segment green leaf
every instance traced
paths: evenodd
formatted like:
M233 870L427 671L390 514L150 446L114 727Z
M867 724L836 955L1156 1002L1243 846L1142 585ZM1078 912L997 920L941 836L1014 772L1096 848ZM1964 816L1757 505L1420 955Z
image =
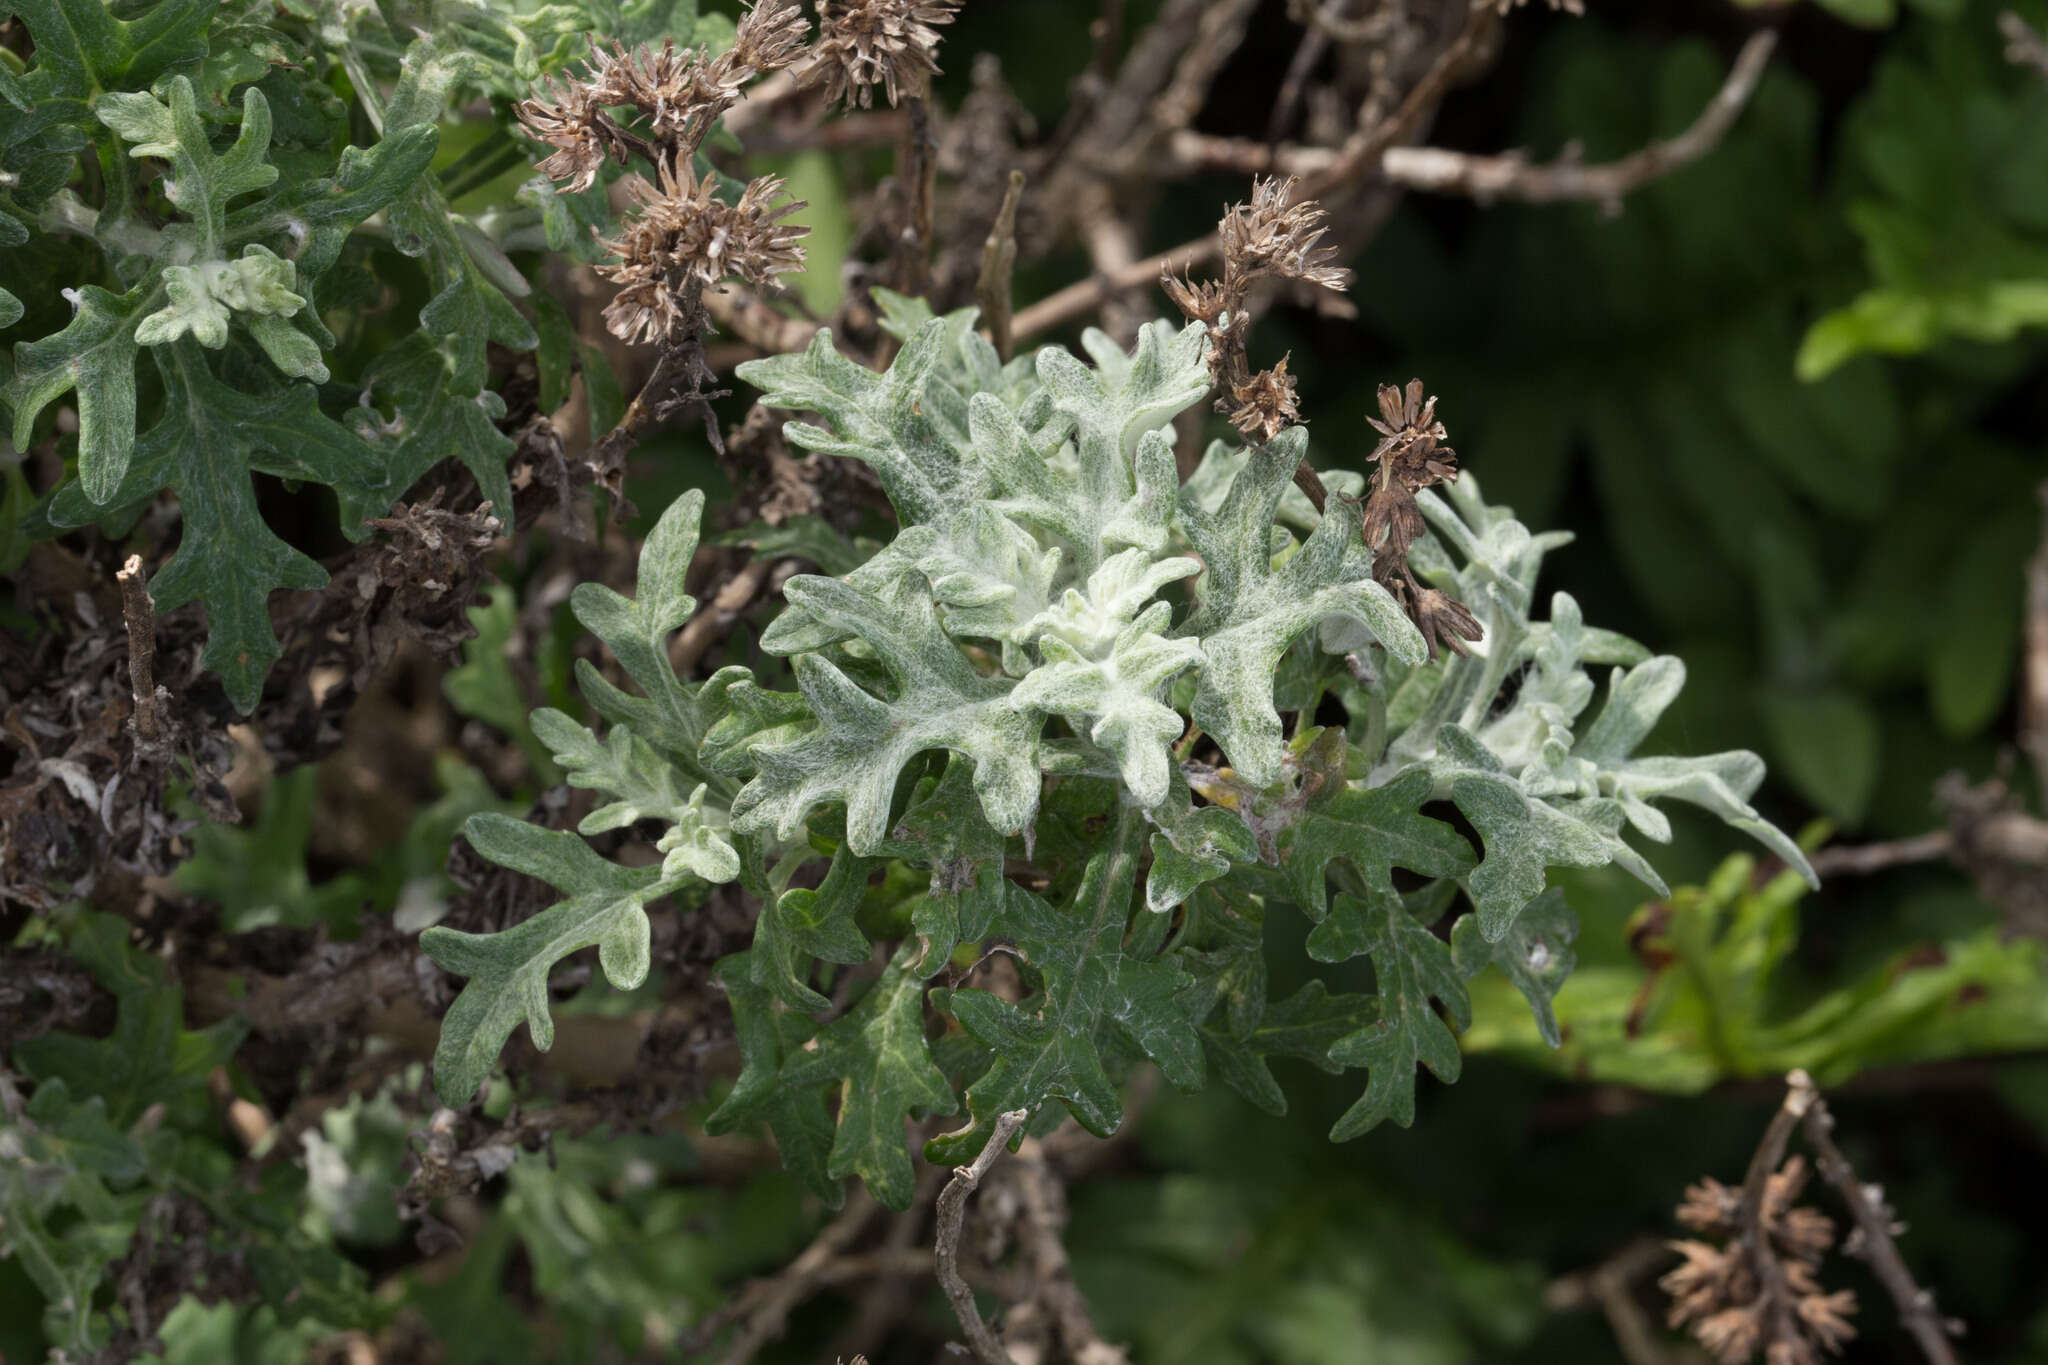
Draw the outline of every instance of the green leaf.
M134 458L121 481L97 507L78 483L61 488L50 505L49 520L59 528L85 525L107 513L139 508L168 486L179 494L183 527L178 550L155 574L150 587L161 612L198 598L206 606L209 630L203 663L219 675L235 706L246 715L260 698L264 678L280 651L267 614L268 593L281 588L308 590L326 585L326 571L269 531L257 508L251 471L333 486L346 504L361 493L377 459L350 431L320 413L312 386L299 384L255 395L230 388L213 377L198 349L186 340L155 351L167 390L164 414L136 443Z
M593 666L579 660L578 682L597 710L616 726L628 726L686 771L707 779L711 774L698 768L697 754L714 720L706 690L685 685L669 663L668 640L696 611L697 601L685 591L686 578L697 547L705 498L701 490L688 490L658 518L641 550L638 563L639 598L628 598L601 584L581 584L571 593L571 605L580 623L602 640L645 696L633 698L607 682Z
M872 864L843 845L835 853L827 874L816 889L801 888L784 891L758 915L753 946L745 959L755 981L790 1008L816 1014L830 1009L830 1001L807 985L814 958L846 966L867 961L871 946L854 919Z
M1440 733L1441 756L1432 769L1438 781L1448 780L1452 800L1480 832L1485 856L1467 880L1481 930L1493 941L1506 936L1520 911L1544 891L1549 866L1596 868L1617 861L1662 895L1668 890L1656 873L1617 837L1624 817L1618 802L1580 799L1559 805L1530 797L1488 750L1459 727L1448 724Z
M1340 1040L1370 1028L1380 1020L1380 1005L1376 996L1360 994L1331 996L1321 981L1311 980L1286 1000L1268 1005L1258 1023L1241 1037L1230 1030L1204 1026L1201 1036L1206 1054L1223 1080L1263 1111L1279 1116L1287 1112L1286 1100L1266 1061L1277 1056L1302 1059L1326 1072L1337 1075L1343 1068L1329 1058L1330 1050Z
M1414 1122L1415 1068L1424 1064L1445 1084L1458 1080L1463 1060L1456 1037L1431 1002L1438 1001L1459 1030L1470 1025L1470 1003L1449 948L1423 925L1399 896L1376 895L1368 899L1339 895L1329 917L1311 938L1311 954L1325 961L1362 953L1371 955L1378 990L1379 1020L1334 1042L1328 1055L1335 1063L1370 1068L1366 1094L1337 1121L1330 1134L1333 1141L1346 1141L1364 1134L1386 1119L1406 1128ZM1443 901L1424 898L1425 915L1440 915Z
M471 934L436 926L421 934L421 949L447 972L470 979L446 1014L434 1060L434 1083L442 1102L452 1108L468 1104L486 1078L513 1029L524 1021L536 1049L547 1051L554 1038L547 991L547 975L561 958L595 944L605 976L615 987L627 991L640 985L648 973L650 928L643 906L681 884L657 868L621 868L605 860L574 834L540 829L505 815L484 812L469 819L464 834L480 854L496 863L546 881L569 897L518 925L494 934Z
M122 1130L135 1123L153 1104L203 1104L207 1076L231 1057L248 1031L241 1020L230 1018L198 1032L183 1030L183 993L160 961L129 944L130 924L118 916L85 912L65 921L67 947L117 1003L112 1031L103 1039L54 1031L18 1044L13 1050L14 1063L38 1083L63 1082L75 1096L102 1100L110 1121Z
M1192 979L1170 961L1148 960L1125 953L1124 938L1132 906L1140 819L1125 806L1103 847L1090 861L1071 905L1059 910L1009 882L997 927L1023 952L1034 992L1019 1005L978 989L934 993L933 999L993 1055L990 1067L967 1091L971 1123L928 1142L925 1152L935 1162L958 1164L978 1154L995 1115L1017 1109L1036 1111L1055 1098L1089 1131L1105 1137L1120 1124L1122 1105L1102 1059L1098 1035L1106 1031L1125 1040L1157 1064L1172 1083L1187 1089L1199 1084L1204 1073L1199 1038L1175 998Z
M34 41L35 64L17 84L17 107L33 107L39 121L59 115L83 122L91 97L108 90L147 87L172 66L196 61L205 53L205 32L218 7L214 0L162 0L144 7L123 7L135 18L123 20L102 0L8 0L6 9L23 21Z
M860 687L839 667L816 654L800 654L793 663L799 687L817 720L816 728L786 742L756 745L750 752L760 771L732 803L735 829L791 839L813 807L832 800L845 803L849 841L858 852L872 852L882 837L898 773L913 757L929 749L948 748L973 760L975 791L992 826L1007 834L1021 829L1036 811L1040 782L1037 765L1037 725L1011 707L1008 681L980 676L941 629L932 604L912 598L895 608L841 581L801 575L785 584L786 597L819 620L862 639L895 684L887 701Z
M815 1093L827 1084L838 1090L839 1106L824 1173L832 1182L857 1174L880 1203L895 1210L909 1207L915 1178L904 1134L904 1118L914 1114L956 1113L958 1098L932 1059L925 1037L922 985L913 968L921 950L906 943L857 1005L818 1033L812 1045L792 1048L771 1047L758 1031L751 1052L743 1045L744 1071L731 1096L710 1119L707 1128L717 1134L756 1117L769 1117L780 1141L795 1115L785 1108L793 1094ZM743 1006L735 996L736 1019ZM757 997L753 1008L767 1008Z
M1038 641L1045 662L1030 670L1011 693L1010 704L1017 709L1064 715L1094 743L1116 756L1123 782L1141 807L1150 809L1167 799L1171 764L1168 747L1186 728L1178 712L1158 699L1171 677L1202 662L1202 649L1194 640L1166 638L1172 608L1165 601L1142 606L1162 585L1200 571L1196 560L1181 558L1150 563L1144 550L1132 549L1107 558L1090 577L1086 596L1070 587L1059 605L1039 614Z
M1411 770L1378 787L1361 788L1345 785L1341 768L1334 774L1335 788L1313 795L1297 822L1280 834L1280 847L1285 873L1297 903L1313 921L1324 920L1330 863L1347 859L1364 879L1365 895L1393 895L1392 870L1396 865L1430 878L1461 876L1472 868L1474 860L1468 842L1449 826L1418 814L1415 808L1430 798L1433 784L1427 771Z
M792 516L777 526L760 522L716 536L714 544L750 547L761 558L795 558L808 561L825 573L837 576L852 572L868 557L847 537L821 517L806 513Z
M786 437L802 448L859 460L873 467L903 525L934 521L987 495L991 486L979 466L964 457L964 432L949 432L923 401L927 382L939 361L947 327L942 320L932 320L907 339L886 373L880 375L838 354L829 329L820 329L803 353L746 362L736 369L737 376L763 390L760 401L767 406L814 412L833 425L831 430L793 421L784 428Z
M1455 969L1468 980L1490 965L1498 968L1527 1000L1540 1035L1551 1048L1560 1046L1561 1036L1552 1002L1577 961L1570 946L1577 936L1578 923L1559 889L1551 888L1522 910L1507 936L1489 943L1475 917L1465 916L1454 923L1451 941Z
M126 473L136 443L135 332L150 298L143 287L118 296L90 284L75 291L75 315L63 330L39 341L19 343L14 349L15 372L0 393L14 414L13 442L21 450L31 447L35 420L46 405L69 390L77 390L79 476L87 496L95 505L109 502Z
M207 129L201 120L190 80L181 74L168 81L165 100L145 92L113 92L94 100L94 114L123 140L134 144L128 155L161 159L170 163L163 190L168 200L188 217L197 233L187 238L203 262L221 257L229 200L271 185L278 177L278 169L267 162L272 127L268 103L261 91L251 85L244 90L241 123L235 140L226 153L213 154Z
M1160 827L1151 837L1152 864L1146 879L1146 907L1155 914L1163 914L1182 904L1196 889L1228 874L1232 867L1258 858L1257 840L1242 815L1218 806L1193 807L1185 779L1174 765L1168 797L1158 808L1148 812L1148 818Z
M525 696L514 673L508 652L518 627L517 597L510 587L501 583L488 586L484 601L465 609L475 635L462 644L462 661L442 676L442 691L457 713L500 730L518 745L539 781L553 785L561 777L548 746L533 732Z
M1957 551L1942 591L1932 655L1927 664L1928 690L1936 722L1947 735L1958 738L1978 733L2000 713L2014 677L2024 605L2024 574L2019 571L2040 532L2040 518L2032 507L2021 503L1979 527Z
M923 955L913 967L921 977L929 978L945 967L957 945L981 941L1002 904L1006 838L989 824L972 792L972 763L956 755L949 758L942 777L921 781L904 814L879 852L931 868L929 886L912 911L911 930L923 943Z
M1200 608L1179 632L1199 639L1205 659L1190 713L1220 743L1235 770L1253 787L1267 787L1279 778L1283 753L1281 722L1272 700L1273 678L1281 658L1297 636L1330 617L1357 623L1403 661L1421 663L1425 652L1420 634L1387 592L1372 579L1354 516L1329 515L1278 571L1273 568L1270 532L1278 506L1306 449L1306 430L1294 427L1252 453L1213 517L1190 498L1181 500L1179 523L1206 567L1198 586Z

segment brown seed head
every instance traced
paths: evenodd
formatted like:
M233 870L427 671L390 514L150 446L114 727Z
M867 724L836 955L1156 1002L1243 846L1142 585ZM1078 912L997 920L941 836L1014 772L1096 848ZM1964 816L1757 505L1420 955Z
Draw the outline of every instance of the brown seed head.
M935 55L940 38L937 27L953 22L959 0L820 0L820 31L813 59L800 76L802 85L823 85L827 105L841 102L870 108L874 84L882 83L889 103L896 106L903 94L923 95L938 67Z
M1262 444L1269 442L1287 427L1299 420L1295 378L1287 373L1288 357L1283 357L1272 369L1255 374L1246 383L1231 385L1231 397L1235 405L1227 419L1247 439Z
M605 100L589 84L573 79L561 83L551 79L542 84L540 96L521 101L515 109L519 122L532 137L556 149L536 166L541 173L574 193L592 186L609 150L617 153L623 165L623 151L608 136L612 126L604 110Z
M806 255L800 241L808 228L784 221L802 202L776 202L785 185L779 178L763 177L750 183L735 204L717 198L711 181L698 181L688 162L677 158L661 164L659 186L635 176L626 185L639 210L619 237L601 243L621 259L597 270L622 288L606 311L608 328L625 340L650 341L669 335L691 315L684 298L734 276L758 287L778 276L801 269Z
M1423 635L1432 661L1437 658L1439 644L1461 656L1469 655L1464 643L1480 641L1485 632L1470 611L1459 601L1434 588L1426 588L1416 595L1411 607L1411 616Z
M1251 203L1234 206L1217 225L1223 247L1227 282L1238 295L1259 278L1274 277L1299 280L1340 291L1348 287L1352 272L1334 264L1335 248L1318 244L1327 231L1327 215L1315 201L1289 202L1297 179L1289 177L1284 180L1269 178L1254 180Z
M760 0L742 16L737 27L735 42L727 55L736 63L762 74L787 67L802 55L809 26L799 0Z

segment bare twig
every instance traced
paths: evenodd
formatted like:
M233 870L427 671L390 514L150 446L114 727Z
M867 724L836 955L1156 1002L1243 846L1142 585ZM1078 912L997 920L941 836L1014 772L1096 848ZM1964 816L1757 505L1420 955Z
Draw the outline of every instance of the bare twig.
M711 601L711 610L697 612L676 636L670 648L670 662L679 677L687 677L708 649L728 632L736 619L759 595L776 566L773 558L754 558L721 586Z
M1999 15L1998 24L2000 31L2007 40L2006 59L2012 63L2032 68L2038 74L2048 78L2048 40L2017 14L2007 10Z
M2028 565L2020 741L2035 768L2037 785L2048 802L2048 482L2037 491L2045 514L2041 544ZM2048 50L2044 50L2044 61L2048 61Z
M1876 1186L1862 1184L1832 1137L1833 1117L1805 1071L1795 1069L1788 1078L1787 1110L1797 1096L1803 1096L1804 1135L1817 1153L1819 1172L1849 1205L1858 1233L1847 1242L1846 1249L1866 1260L1897 1306L1903 1323L1931 1365L1956 1365L1957 1358L1949 1339L1961 1332L1960 1324L1941 1318L1931 1293L1919 1287L1892 1240L1898 1229Z
M706 311L721 330L729 332L762 354L772 355L801 350L819 329L818 323L780 313L760 295L741 287L728 285L723 290L706 292L703 299Z
M654 369L615 426L589 450L585 463L591 477L613 497L617 516L630 515L630 506L623 494L625 459L646 433L682 405L696 405L705 417L708 437L715 451L723 444L708 400L723 395L703 390L702 381L713 377L704 360L700 337L693 331L662 343ZM693 295L690 302L694 309L701 300Z
M849 1195L845 1209L787 1266L768 1279L756 1281L728 1304L715 1311L686 1336L683 1347L686 1356L702 1352L726 1325L742 1322L722 1358L729 1365L744 1365L783 1331L789 1313L833 1279L827 1272L838 1261L844 1249L861 1233L879 1208L863 1187L856 1185Z
M1461 31L1439 54L1391 115L1353 134L1331 163L1302 186L1298 198L1325 198L1331 190L1359 179L1367 169L1378 166L1384 152L1408 135L1441 98L1454 78L1478 52L1483 38L1498 18L1489 7L1473 6Z
M1469 195L1484 202L1506 199L1530 202L1593 201L1616 211L1624 197L1648 182L1701 158L1716 146L1751 99L1776 45L1776 33L1767 29L1752 36L1743 47L1721 88L1689 127L1673 139L1651 143L1619 161L1589 166L1568 158L1545 165L1532 165L1518 153L1484 157L1432 147L1390 147L1380 159L1380 172L1389 180L1412 189Z
M1672 1365L1674 1353L1668 1350L1658 1329L1633 1292L1637 1283L1669 1257L1664 1241L1645 1236L1626 1245L1597 1266L1557 1278L1544 1289L1544 1304L1553 1312L1568 1312L1596 1305L1602 1310L1626 1365Z
M985 1365L1016 1365L981 1317L972 1290L959 1271L958 1256L967 1200L1028 1118L1028 1111L1019 1109L1002 1113L996 1120L985 1147L972 1163L959 1169L938 1197L935 1260L938 1279L957 1315L975 1357Z
M154 604L139 555L131 555L116 575L122 593L129 652L129 670L134 709L134 722L137 738L146 744L156 741L163 732L161 709L165 699L154 680L155 630Z
M1164 132L1187 126L1206 102L1210 89L1230 57L1244 41L1246 27L1258 0L1217 0L1204 9L1197 22L1194 40L1182 55L1167 87L1152 103L1151 114L1154 127Z
M873 1265L865 1277L876 1281L863 1296L858 1313L838 1332L830 1352L835 1359L874 1346L915 1306L918 1297L911 1292L917 1283L933 1273L932 1258L917 1248L929 1208L947 1174L945 1168L920 1163L910 1207L890 1218L880 1247L865 1256L844 1258L840 1264L851 1276L856 1266Z
M1593 201L1615 209L1627 194L1706 155L1719 143L1753 96L1776 42L1776 34L1768 30L1754 35L1740 52L1720 90L1685 131L1670 140L1654 142L1617 161L1589 166L1569 157L1547 164L1532 164L1519 152L1485 156L1433 147L1383 146L1375 170L1386 182L1414 191L1467 195L1481 201L1512 200L1535 202ZM1224 170L1241 174L1283 173L1305 177L1315 185L1344 179L1346 165L1366 166L1348 150L1267 144L1182 130L1174 135L1169 146L1174 163L1192 169ZM1406 115L1398 112L1389 123L1398 125Z
M1838 845L1821 848L1811 855L1810 862L1817 875L1824 879L1837 876L1857 876L1873 874L1901 866L1911 865L1947 858L1954 852L1954 839L1949 830L1941 829L1908 838L1868 845Z
M1306 86L1310 74L1330 46L1331 36L1328 25L1348 23L1345 16L1353 0L1308 0L1304 19L1306 29L1285 74L1268 122L1267 139L1268 146L1277 146L1285 136ZM1372 19L1391 11L1375 9Z
M1023 1213L1018 1232L1020 1248L1028 1263L1036 1296L1049 1312L1065 1350L1063 1357L1082 1365L1128 1365L1127 1353L1101 1339L1087 1304L1076 1283L1061 1235L1067 1219L1062 1187L1039 1142L1027 1139L1017 1162L1007 1170L1013 1171Z
M934 226L934 202L936 167L936 145L931 129L927 102L921 95L906 98L909 121L898 152L897 175L899 192L904 196L905 221L898 226L892 246L895 258L895 278L897 287L910 294L922 294L928 285Z
M1765 1190L1784 1159L1787 1143L1814 1098L1812 1091L1793 1086L1771 1120L1746 1172L1737 1217L1742 1249L1760 1286L1757 1308L1765 1341L1799 1340L1794 1292L1772 1241L1764 1212Z
M1080 318L1124 290L1156 283L1163 275L1181 273L1215 259L1220 252L1220 243L1214 231L1138 262L1110 277L1096 277L1070 285L1017 312L1013 321L1013 335L1020 340Z
M976 284L976 296L992 342L1001 360L1007 363L1015 352L1012 330L1013 297L1012 280L1017 251L1016 216L1026 177L1021 170L1011 170L1000 209L982 248L980 269Z

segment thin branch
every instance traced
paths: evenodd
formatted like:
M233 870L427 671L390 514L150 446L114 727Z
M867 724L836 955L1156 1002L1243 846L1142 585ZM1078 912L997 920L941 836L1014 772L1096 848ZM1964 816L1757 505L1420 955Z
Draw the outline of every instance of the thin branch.
M1329 0L1326 8L1322 0L1309 0L1307 26L1286 71L1269 118L1266 140L1269 146L1277 146L1285 136L1306 87L1309 76L1330 46L1330 36L1320 21L1341 23L1345 12L1350 8L1351 0Z
M1030 1267L1037 1297L1050 1311L1067 1357L1081 1365L1129 1365L1125 1351L1101 1340L1086 1301L1075 1282L1062 1237L1066 1216L1062 1188L1041 1145L1029 1139L1013 1169L1023 1211L1018 1233L1020 1247Z
M1152 127L1161 132L1186 127L1205 104L1213 84L1233 53L1241 46L1257 0L1219 0L1204 10L1196 23L1196 37L1183 54L1166 89L1151 102Z
M707 291L703 299L704 306L715 324L764 355L776 355L803 349L819 329L819 324L805 319L790 317L778 311L758 294L736 285L728 284L716 291Z
M1342 12L1349 6L1344 0L1338 0L1326 6L1319 0L1296 0L1289 7L1289 15L1303 24L1311 35L1346 44L1372 41L1386 26L1392 8L1378 9L1361 19L1347 19Z
M1484 202L1515 200L1526 202L1594 201L1613 208L1629 193L1706 155L1719 143L1753 96L1777 40L1774 31L1755 34L1740 52L1720 90L1685 131L1668 141L1653 142L1618 161L1589 165L1567 158L1548 164L1532 164L1519 152L1485 156L1433 147L1385 147L1380 153L1376 173L1388 183L1422 192L1466 195ZM1300 176L1318 185L1340 180L1351 153L1309 146L1267 144L1182 130L1169 143L1171 157L1179 167L1254 175L1279 173ZM1399 124L1405 116L1398 112L1389 124Z
M1544 1306L1555 1313L1598 1306L1606 1317L1617 1348L1628 1365L1670 1365L1674 1354L1666 1348L1662 1335L1634 1294L1636 1284L1668 1258L1667 1244L1657 1238L1643 1237L1626 1245L1595 1267L1558 1277L1545 1288Z
M2048 803L2048 482L2037 491L2044 511L2042 542L2027 567L2027 614L2024 632L2025 648L2022 689L2022 717L2020 739L2035 768L2037 783L2044 801ZM2044 62L2048 62L2048 45L2044 45Z
M698 317L685 334L661 342L655 367L612 430L591 447L584 462L592 478L614 498L616 516L630 516L631 508L623 493L625 462L631 451L651 428L667 418L680 406L695 404L705 417L707 437L716 451L723 443L708 400L724 395L702 389L703 380L715 377L705 364L700 334L702 313ZM699 300L694 296L685 312L695 311Z
M2009 62L2031 68L2039 75L2048 78L2048 40L2013 11L2005 11L1999 15L1998 24L2001 33L2007 40L2005 55Z
M1014 353L1013 320L1013 274L1017 253L1016 216L1026 178L1022 170L1012 170L1009 175L1004 197L982 250L975 295L999 359L1007 363Z
M1762 1212L1768 1184L1783 1162L1788 1141L1815 1097L1811 1089L1790 1088L1767 1128L1747 1170L1736 1217L1740 1244L1759 1285L1758 1308L1769 1320L1762 1328L1763 1341L1800 1340L1795 1298Z
M958 1254L967 1201L987 1171L1004 1152L1010 1140L1030 1115L1023 1109L1005 1112L998 1117L985 1147L971 1164L958 1170L938 1197L935 1260L938 1279L957 1315L975 1357L985 1365L1016 1365L981 1317L972 1290L959 1271Z
M1870 875L1897 867L1917 864L1947 858L1953 853L1955 845L1951 832L1945 828L1909 838L1868 845L1845 845L1824 847L1811 855L1810 862L1819 877Z
M928 288L934 227L934 204L936 169L936 144L931 129L927 101L914 94L906 99L909 121L897 155L897 184L906 220L897 226L892 245L895 286L907 294L921 294Z
M1155 284L1163 275L1181 273L1215 259L1220 253L1220 242L1213 231L1169 250L1141 260L1111 277L1098 276L1070 285L1017 312L1013 321L1013 335L1020 340L1080 318L1123 291L1144 285Z
M1296 198L1324 199L1331 190L1361 178L1366 170L1378 165L1385 151L1405 137L1441 98L1454 77L1478 51L1483 37L1497 18L1490 7L1475 4L1459 34L1444 49L1391 115L1354 134L1331 163L1320 172L1307 178Z
M932 1258L917 1247L929 1208L947 1174L944 1168L920 1163L910 1207L889 1219L881 1246L866 1255L843 1258L836 1270L851 1276L862 1275L875 1281L863 1296L859 1311L836 1335L829 1354L836 1360L873 1347L915 1306L919 1298L911 1291L932 1273Z
M1742 49L1721 88L1686 130L1670 140L1652 142L1629 156L1610 163L1587 165L1568 158L1545 165L1532 165L1519 153L1479 156L1432 147L1390 147L1381 158L1380 171L1388 180L1412 189L1468 195L1483 202L1514 200L1529 202L1593 201L1616 211L1625 195L1708 154L1720 141L1752 98L1777 42L1776 33L1767 29L1752 36Z
M121 588L128 643L130 681L134 708L133 720L137 737L145 744L154 743L164 731L161 709L164 700L154 679L155 627L154 606L140 556L132 554L115 576Z
M1961 1325L1941 1318L1931 1293L1919 1287L1893 1242L1894 1222L1876 1187L1862 1184L1832 1137L1833 1118L1806 1072L1795 1069L1788 1078L1787 1110L1796 1096L1804 1096L1804 1134L1818 1156L1818 1170L1849 1205L1859 1236L1851 1239L1847 1249L1866 1260L1899 1309L1903 1325L1914 1338L1930 1365L1956 1365L1957 1359L1949 1338L1960 1333Z
M682 1346L687 1357L704 1351L718 1332L731 1323L744 1320L722 1358L729 1365L744 1365L755 1358L760 1349L782 1333L789 1313L833 1280L826 1272L838 1261L843 1250L863 1231L879 1207L860 1185L854 1186L843 1212L822 1230L796 1258L770 1278L754 1282L729 1303L713 1313L688 1334Z
M697 612L676 636L670 650L671 665L679 677L688 677L708 649L729 631L733 623L758 597L773 571L776 561L770 557L754 558L723 584L712 599L711 610Z

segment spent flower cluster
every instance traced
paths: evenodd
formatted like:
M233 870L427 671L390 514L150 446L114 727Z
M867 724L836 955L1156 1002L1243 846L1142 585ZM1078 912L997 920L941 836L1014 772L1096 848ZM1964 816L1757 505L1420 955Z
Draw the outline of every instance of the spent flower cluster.
M1250 370L1247 352L1250 318L1246 305L1253 286L1267 279L1294 280L1338 292L1348 288L1351 271L1335 264L1336 249L1321 242L1327 232L1326 213L1312 200L1294 201L1295 178L1255 180L1250 203L1233 206L1218 223L1224 270L1223 279L1201 282L1165 276L1161 284L1185 317L1203 323L1208 332L1212 384L1218 394L1216 406L1245 438L1266 442L1300 419L1296 387L1285 357L1272 368L1255 374Z
M1708 1177L1688 1188L1676 1215L1681 1223L1712 1241L1689 1239L1671 1244L1684 1260L1660 1281L1672 1298L1669 1320L1674 1327L1690 1325L1697 1340L1724 1365L1740 1365L1762 1349L1770 1365L1817 1365L1821 1352L1836 1354L1856 1333L1849 1320L1858 1306L1853 1290L1825 1291L1817 1275L1836 1238L1833 1220L1816 1209L1796 1204L1811 1174L1803 1157L1794 1155L1767 1177L1752 1228L1745 1216L1742 1193Z
M798 77L803 86L822 86L826 103L870 108L873 85L881 84L892 107L904 97L922 98L938 68L935 54L940 37L936 27L952 23L959 0L820 0L820 34L811 60Z
M740 19L732 47L717 55L664 42L660 48L593 47L583 75L545 84L542 95L520 103L517 116L529 134L554 149L537 167L570 193L592 189L608 157L623 166L633 154L652 164L655 181L634 173L625 184L635 209L618 235L599 242L619 259L598 268L619 290L606 312L607 327L623 340L652 343L692 334L704 327L701 292L734 277L757 287L802 267L804 227L785 220L804 204L779 201L785 183L773 176L756 177L732 201L722 195L716 178L697 165L703 141L754 79L794 64L804 54L808 23L797 0L762 0ZM635 109L647 132L620 121L613 108Z

